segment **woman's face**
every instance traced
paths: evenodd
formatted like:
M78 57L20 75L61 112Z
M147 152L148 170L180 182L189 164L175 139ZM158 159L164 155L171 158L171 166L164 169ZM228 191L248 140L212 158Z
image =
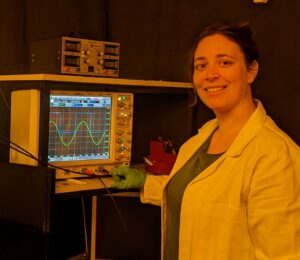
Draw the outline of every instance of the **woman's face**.
M254 63L251 67L251 69L247 68L244 55L239 45L220 34L215 34L203 38L199 43L194 54L194 63L193 82L199 96L203 103L215 112L225 113L235 109L238 109L243 102L252 102L251 88L250 85L254 80L257 73L257 68L258 64Z

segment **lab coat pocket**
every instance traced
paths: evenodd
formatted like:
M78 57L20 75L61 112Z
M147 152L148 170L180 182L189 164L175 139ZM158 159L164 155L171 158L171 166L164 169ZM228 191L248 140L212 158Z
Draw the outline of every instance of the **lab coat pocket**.
M198 259L223 259L221 260L230 259L234 259L232 256L232 244L236 245L241 242L244 245L243 241L234 241L241 226L241 210L222 204L211 202L204 202L199 208L197 212L193 218L194 222L193 235L193 243L197 250L193 250L194 253L200 252L201 258ZM198 258L194 255L193 260Z

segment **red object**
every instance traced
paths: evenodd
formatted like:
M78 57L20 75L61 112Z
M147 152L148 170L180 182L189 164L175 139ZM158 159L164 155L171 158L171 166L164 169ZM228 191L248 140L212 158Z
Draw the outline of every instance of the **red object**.
M148 160L152 162L153 165L146 164L146 171L153 174L157 174L166 175L170 174L171 171L175 162L177 155L172 153L166 153L164 147L164 143L161 141L150 141L150 153L147 157Z

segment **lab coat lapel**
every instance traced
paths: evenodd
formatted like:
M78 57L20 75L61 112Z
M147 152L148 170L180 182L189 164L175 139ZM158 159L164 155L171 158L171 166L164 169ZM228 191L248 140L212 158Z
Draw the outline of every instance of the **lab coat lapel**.
M224 160L229 157L238 157L242 153L244 149L251 141L256 136L258 131L260 130L264 123L266 119L266 112L261 103L256 99L257 104L257 108L251 116L234 141L226 153L225 153L220 157L193 180L192 183L202 180L213 174ZM206 140L208 136L203 139ZM211 130L207 132L212 132Z
M206 123L199 131L202 134L198 134L192 137L188 142L184 144L180 150L177 158L178 158L175 163L172 171L170 175L171 178L180 168L184 166L184 165L199 148L207 139L217 127L217 121L218 120L214 119Z

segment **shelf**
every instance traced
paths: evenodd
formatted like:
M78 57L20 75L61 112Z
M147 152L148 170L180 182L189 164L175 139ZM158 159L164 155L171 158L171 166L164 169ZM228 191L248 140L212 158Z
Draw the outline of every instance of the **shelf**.
M66 75L44 74L20 74L16 75L0 75L0 82L3 81L44 81L67 82L83 83L98 84L105 84L118 85L148 87L160 87L169 88L167 87L176 88L192 88L192 84L188 82L175 82L169 81L143 80L128 79L116 78L96 77L84 76L74 76Z

